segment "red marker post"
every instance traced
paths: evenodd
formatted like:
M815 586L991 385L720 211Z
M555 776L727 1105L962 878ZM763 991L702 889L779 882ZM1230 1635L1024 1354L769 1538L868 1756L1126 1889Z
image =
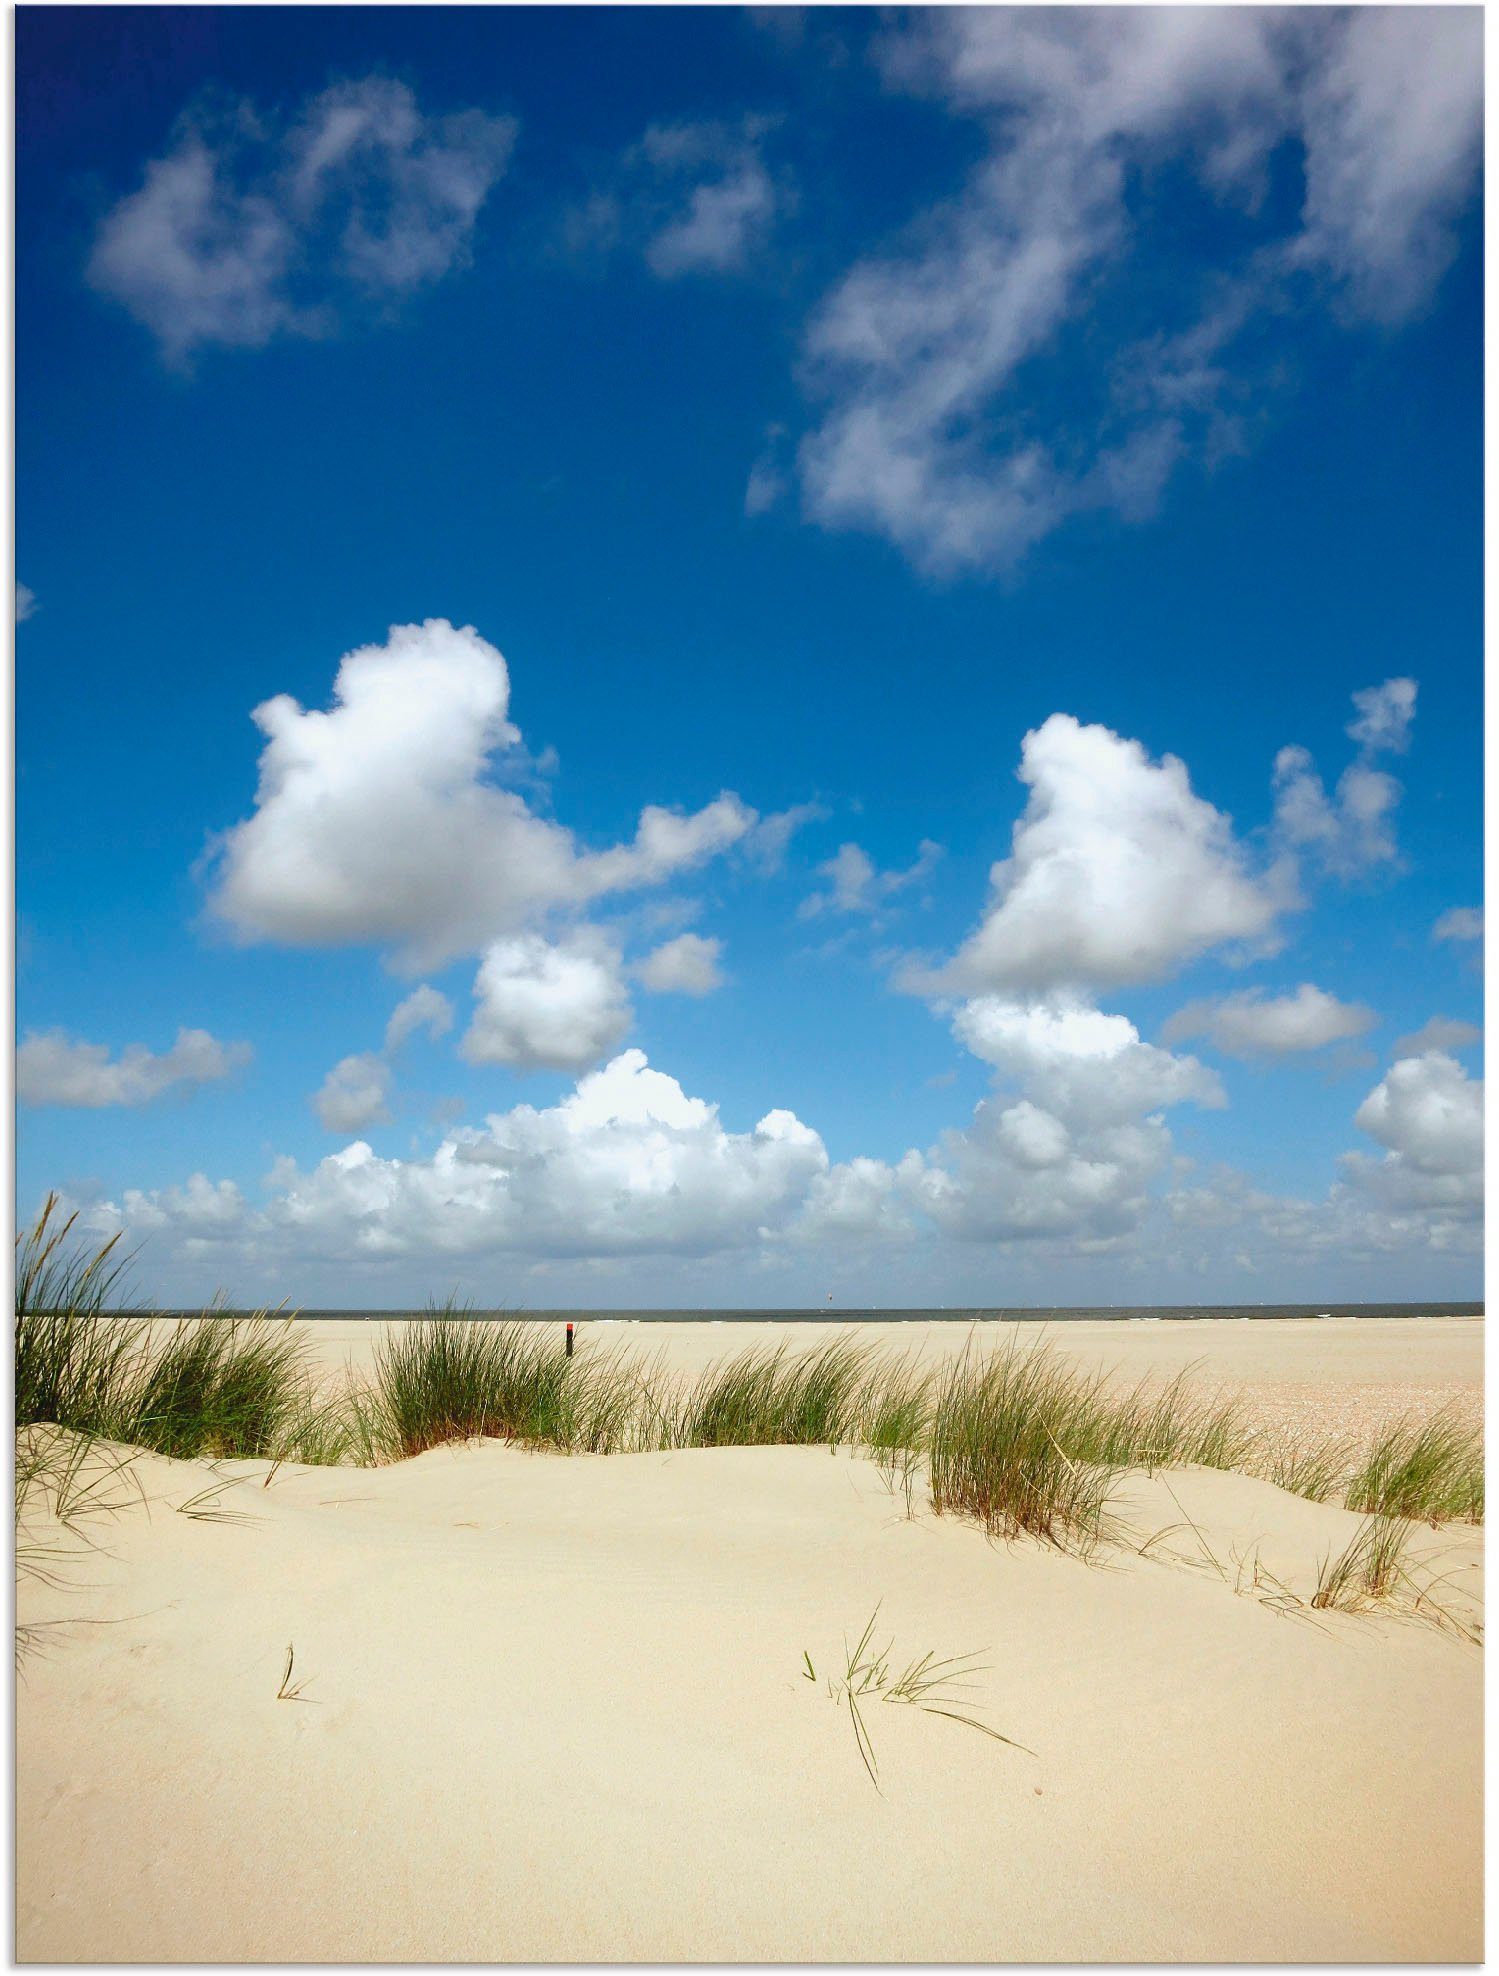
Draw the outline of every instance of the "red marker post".
M574 1350L574 1324L571 1320L566 1323L566 1357L572 1358Z

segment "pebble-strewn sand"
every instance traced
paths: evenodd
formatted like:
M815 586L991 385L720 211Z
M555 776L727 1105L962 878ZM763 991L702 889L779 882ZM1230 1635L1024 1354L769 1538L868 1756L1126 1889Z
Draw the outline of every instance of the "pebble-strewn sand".
M59 1587L23 1587L22 1621L64 1621L27 1660L18 1692L17 1933L21 1960L1467 1961L1481 1955L1481 1654L1471 1643L1407 1619L1284 1615L1263 1593L1271 1580L1309 1597L1321 1557L1345 1544L1360 1520L1245 1477L1198 1470L1124 1481L1115 1511L1143 1539L1176 1528L1148 1557L1125 1548L1104 1568L930 1515L857 1455L788 1447L570 1459L479 1443L368 1472L220 1465L139 1459L141 1492ZM1173 1327L1056 1342L1156 1376L1200 1354L1268 1409L1386 1408L1449 1392L1476 1401L1480 1326ZM869 1703L878 1792L824 1683L876 1605L895 1660L981 1649L985 1668L965 1700L1031 1755L911 1708ZM1482 1534L1453 1527L1418 1539L1463 1614L1475 1613ZM648 1339L686 1370L748 1340L695 1325ZM332 1366L372 1348L369 1327L327 1326L317 1344ZM180 1513L201 1490L227 1480L219 1520ZM289 1642L304 1700L277 1700ZM954 1346L931 1326L921 1351Z

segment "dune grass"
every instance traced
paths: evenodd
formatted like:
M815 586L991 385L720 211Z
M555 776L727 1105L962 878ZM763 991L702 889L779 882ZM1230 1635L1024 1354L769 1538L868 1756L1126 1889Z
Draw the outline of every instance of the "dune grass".
M582 1339L571 1359L554 1336L520 1320L478 1320L452 1304L380 1339L370 1379L319 1384L305 1354L305 1336L291 1317L206 1315L168 1325L120 1304L126 1264L113 1241L85 1250L52 1199L16 1246L16 1420L18 1431L38 1423L181 1458L259 1457L310 1464L371 1466L480 1436L575 1454L724 1446L819 1445L865 1449L910 1491L924 1464L935 1512L971 1516L1000 1537L1027 1536L1085 1552L1107 1532L1107 1499L1121 1471L1197 1464L1261 1474L1316 1501L1333 1499L1352 1460L1346 1445L1267 1449L1231 1403L1194 1390L1189 1375L1123 1390L1073 1367L1044 1343L965 1352L947 1367L925 1371L863 1339L838 1339L795 1354L784 1344L734 1353L690 1380ZM1347 1505L1376 1519L1482 1520L1483 1478L1480 1437L1452 1413L1392 1430L1371 1450L1346 1491Z
M1346 1490L1347 1507L1375 1516L1396 1517L1436 1524L1450 1520L1482 1522L1484 1509L1483 1445L1480 1433L1449 1408L1424 1422L1403 1422L1386 1432L1369 1452Z
M1008 1737L981 1718L980 1705L969 1698L975 1676L988 1670L973 1654L941 1657L930 1651L909 1662L899 1674L892 1671L893 1638L882 1649L874 1644L880 1608L878 1604L853 1648L844 1637L843 1672L826 1680L826 1692L837 1705L847 1705L858 1755L875 1790L880 1790L879 1767L865 1707L874 1702L904 1705L959 1723L1011 1748L1034 1756L1036 1752ZM816 1686L819 1678L809 1652L804 1649L802 1677Z
M707 1369L667 1412L669 1444L678 1447L850 1444L857 1438L869 1391L873 1353L869 1346L854 1340L836 1340L806 1353L790 1356L785 1345L743 1352Z
M43 1421L93 1439L106 1439L177 1457L243 1457L277 1453L311 1423L315 1406L304 1346L289 1320L263 1313L248 1318L207 1315L165 1327L144 1311L118 1308L129 1260L111 1239L90 1252L74 1236L76 1216L62 1218L50 1196L37 1220L18 1240L16 1270L15 1415L17 1431Z
M1316 1610L1364 1611L1390 1597L1405 1580L1404 1555L1409 1537L1409 1527L1397 1518L1377 1514L1368 1516L1341 1553L1324 1557L1319 1568L1317 1587L1310 1604Z
M89 1433L107 1433L120 1422L131 1381L133 1365L149 1333L146 1318L115 1309L128 1263L114 1238L91 1252L81 1248L74 1237L76 1215L62 1217L55 1197L49 1196L36 1222L17 1241L15 1284L15 1403L17 1428L43 1421Z
M1357 1459L1351 1443L1341 1438L1311 1445L1285 1435L1266 1439L1251 1467L1277 1486L1294 1495L1319 1503L1343 1497L1347 1478Z
M1121 1453L1124 1436L1113 1436L1097 1383L1077 1375L1046 1348L1023 1352L1012 1343L984 1359L966 1351L938 1380L929 1431L928 1458L932 1507L937 1514L952 1512L974 1516L993 1534L1011 1539L1024 1533L1065 1548L1087 1549L1103 1534L1106 1502L1119 1464L1102 1456L1106 1445Z

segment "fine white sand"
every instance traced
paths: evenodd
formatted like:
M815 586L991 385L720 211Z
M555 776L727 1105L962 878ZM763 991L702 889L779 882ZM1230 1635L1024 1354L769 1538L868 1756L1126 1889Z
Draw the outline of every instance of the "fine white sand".
M1095 1565L932 1515L863 1458L795 1447L567 1459L481 1443L366 1472L219 1464L137 1457L119 1510L90 1529L105 1549L64 1563L58 1585L23 1584L19 1619L41 1626L18 1687L17 1948L22 1961L693 1960L1475 1960L1481 1953L1481 1654L1469 1643L1416 1621L1276 1611L1265 1573L1309 1598L1323 1554L1342 1547L1360 1520L1247 1478L1197 1470L1126 1479L1114 1507L1140 1538L1177 1527L1148 1558L1124 1548ZM1479 1327L1354 1325L1305 1343L1282 1325L1202 1327L1223 1376L1472 1389ZM895 1661L980 1650L988 1668L965 1700L1033 1756L909 1707L866 1703L881 1790L861 1766L847 1709L823 1685L876 1606ZM1482 1533L1452 1526L1417 1541L1451 1576L1443 1596L1472 1614ZM1107 1354L1131 1372L1177 1368L1168 1327L1108 1327ZM642 1341L690 1367L710 1326L670 1326ZM226 1478L210 1508L245 1520L199 1520L179 1507ZM277 1700L289 1643L304 1700ZM705 1356L744 1343L735 1326Z

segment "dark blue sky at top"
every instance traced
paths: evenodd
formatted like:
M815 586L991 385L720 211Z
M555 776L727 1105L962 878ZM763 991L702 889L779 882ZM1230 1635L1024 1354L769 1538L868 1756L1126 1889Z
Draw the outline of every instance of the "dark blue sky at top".
M708 869L701 926L726 935L732 987L713 999L643 1006L635 1041L741 1128L775 1104L818 1126L832 1154L896 1157L967 1115L986 1078L917 999L890 993L864 942L827 956L793 916L815 864L852 836L882 865L909 864L922 837L947 847L927 909L912 909L885 943L949 952L973 924L1024 795L1013 778L1022 734L1059 708L1184 758L1196 788L1249 835L1268 823L1270 762L1284 743L1305 743L1330 781L1348 760L1349 693L1398 673L1421 682L1399 825L1405 872L1357 884L1289 922L1290 948L1252 978L1278 988L1313 979L1381 1011L1380 1043L1435 1013L1476 1016L1479 980L1464 951L1428 940L1439 912L1480 898L1481 237L1477 209L1428 310L1393 331L1319 312L1259 326L1242 455L1174 475L1153 517L1070 522L1007 575L923 576L889 543L815 527L791 499L747 519L744 480L770 426L805 423L798 354L806 318L850 263L959 184L981 147L975 126L880 88L863 10L816 17L798 41L731 9L83 9L24 7L17 13L17 571L40 605L17 639L18 1025L164 1049L181 1022L254 1041L255 1075L141 1112L38 1110L21 1127L21 1202L48 1185L163 1186L198 1168L252 1185L278 1151L311 1163L329 1148L305 1101L333 1057L373 1044L402 986L363 952L238 948L204 922L198 864L209 836L250 812L259 742L249 710L275 692L323 706L341 653L429 615L475 625L510 661L513 715L532 749L557 748L556 813L590 842L628 836L643 801L697 808L727 787L764 812L817 798L832 814L803 832L780 876ZM375 72L407 81L430 112L473 106L520 119L514 159L479 215L472 266L334 337L200 351L174 371L141 327L83 278L93 231L205 90L289 107L336 79ZM631 254L583 265L560 246L563 218L650 121L776 115L775 153L798 187L774 251L740 280L657 282ZM1323 1189L1374 1073L1225 1067L1233 1112L1172 1116L1179 1148L1295 1191ZM1148 324L1187 268L1249 225L1164 173L1150 192L1159 219L1125 294L1102 294L1073 340ZM524 1099L548 1103L571 1079L469 1068L419 1045L391 1150L425 1130L421 1105L459 1091L470 1119ZM1243 984L1212 960L1181 980L1116 998L1148 1036L1189 995ZM1064 342L1033 380L1065 415L1083 372ZM460 998L472 968L432 976Z

